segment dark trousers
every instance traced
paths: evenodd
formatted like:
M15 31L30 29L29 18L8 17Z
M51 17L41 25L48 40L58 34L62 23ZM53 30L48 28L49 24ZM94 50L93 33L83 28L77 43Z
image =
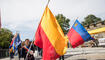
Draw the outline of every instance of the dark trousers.
M60 57L59 60L64 60L64 55Z

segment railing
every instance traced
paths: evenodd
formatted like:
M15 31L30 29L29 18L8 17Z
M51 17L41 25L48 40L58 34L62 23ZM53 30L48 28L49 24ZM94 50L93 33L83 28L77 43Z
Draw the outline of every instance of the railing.
M0 49L0 58L10 57L9 56L9 50L7 49Z

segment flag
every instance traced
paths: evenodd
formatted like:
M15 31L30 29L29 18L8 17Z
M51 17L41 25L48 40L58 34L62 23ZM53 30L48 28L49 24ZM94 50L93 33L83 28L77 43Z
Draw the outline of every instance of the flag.
M67 35L71 45L72 45L73 49L74 48L84 43L85 42L86 42L93 39L90 35L82 25L81 23L80 25L80 23L77 19L69 31Z
M35 35L35 39L34 44L39 47L43 49L43 60L57 60L55 59L61 56L65 54L64 53L66 52L67 47L66 40L64 36L64 34L61 28L56 19L48 7L48 5L45 9L45 10L42 17L39 25Z
M92 30L88 31L88 32L90 35L95 34L97 34L105 32L105 27L101 27L103 28L99 28Z
M17 32L15 36L14 36L12 41L11 42L10 46L9 47L11 51L9 52L14 52L16 56L18 51L18 46L22 44L21 43L20 37L18 33Z

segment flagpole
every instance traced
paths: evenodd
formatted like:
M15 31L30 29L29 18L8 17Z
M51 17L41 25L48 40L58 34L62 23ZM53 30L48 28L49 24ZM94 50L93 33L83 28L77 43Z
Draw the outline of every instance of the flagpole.
M47 5L48 7L50 0L48 0L46 7Z
M35 39L34 37L33 40L33 41L32 41L28 51L26 55L26 59L24 60L28 60L27 59L28 54L31 49L31 47L33 43ZM35 38L35 35L34 36Z

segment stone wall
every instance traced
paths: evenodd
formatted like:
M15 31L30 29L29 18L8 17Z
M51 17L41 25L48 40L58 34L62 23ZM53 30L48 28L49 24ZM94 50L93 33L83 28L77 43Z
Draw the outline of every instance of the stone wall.
M105 27L105 21L100 21L102 22L99 22L86 26L85 27L86 30L88 31L100 28ZM103 32L101 33L93 35L97 38L105 38L105 32Z
M88 31L100 28L105 27L105 21L101 21L103 22L97 22L97 23L85 26L85 29ZM105 32L102 32L102 33L91 35L93 36L97 39L101 38L105 38ZM91 47L93 46L91 45L95 43L91 41L87 41L89 42L86 42L82 45L78 46L81 47L85 47L83 46L87 47L85 46Z

